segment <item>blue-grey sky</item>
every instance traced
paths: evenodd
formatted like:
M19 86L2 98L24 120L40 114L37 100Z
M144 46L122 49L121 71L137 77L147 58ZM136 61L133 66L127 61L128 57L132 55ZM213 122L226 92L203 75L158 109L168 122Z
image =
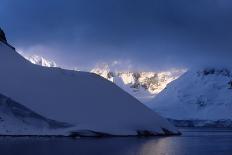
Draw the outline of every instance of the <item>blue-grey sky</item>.
M98 63L104 63L120 62L121 66L126 68L129 66L136 69L144 69L148 70L163 69L171 67L191 67L201 64L216 63L220 64L229 62L232 57L232 0L21 0L1 0L0 11L0 26L6 31L9 42L13 44L16 48L24 51L25 53L42 55L51 59L62 65L73 67L88 68L93 66Z

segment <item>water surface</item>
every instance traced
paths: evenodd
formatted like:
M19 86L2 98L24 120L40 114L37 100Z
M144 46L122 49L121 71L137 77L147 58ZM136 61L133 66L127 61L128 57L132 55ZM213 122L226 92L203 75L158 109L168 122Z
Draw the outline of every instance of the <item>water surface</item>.
M165 137L141 138L80 138L76 139L66 138L50 138L28 137L0 137L0 154L3 155L232 155L232 130L204 129L181 129L183 136Z

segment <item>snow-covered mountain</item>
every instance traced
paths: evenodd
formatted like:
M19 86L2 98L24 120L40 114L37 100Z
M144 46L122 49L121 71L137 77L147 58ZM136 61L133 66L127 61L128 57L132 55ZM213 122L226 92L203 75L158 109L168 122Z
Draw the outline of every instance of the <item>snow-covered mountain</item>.
M153 98L167 86L167 84L180 77L187 70L183 69L171 69L167 71L153 72L143 72L123 71L111 71L108 65L102 65L102 66L92 69L91 72L95 73L114 83L130 94L135 97L140 101L145 103L149 101Z
M64 129L70 127L71 127L71 125L64 123L63 123L48 119L36 113L31 110L20 104L1 94L0 95L0 135L35 135L33 134L40 135L48 135L52 133L54 134L54 132L57 133L56 130L59 129Z
M104 64L96 67L90 70L90 72L97 74L114 83L133 96L139 100L144 103L149 101L153 98L166 87L167 84L178 78L184 73L186 72L186 69L171 69L166 71L154 72L145 72L123 71L112 71L109 66L109 65ZM40 56L34 55L28 57L28 56L23 55L24 57L34 64L35 64L47 67L57 67L56 63L53 61L48 60Z
M3 42L0 42L0 71L1 75L0 80L0 92L18 102L31 109L35 112L47 118L61 122L63 122L76 126L66 130L64 134L70 133L74 133L78 135L94 135L102 133L109 135L159 135L178 134L179 132L168 121L149 109L137 100L114 84L95 74L86 72L79 72L51 67L44 67L37 65L35 65L25 59L12 48Z
M150 107L162 115L169 118L176 120L176 123L180 125L188 124L191 126L211 126L221 124L218 126L223 126L223 125L232 127L232 70L228 68L203 68L205 69L193 70L189 71L182 76L178 79L169 84L156 98L147 104Z
M29 56L24 55L24 57L32 63L35 64L40 65L46 67L58 67L56 63L53 61L47 59L43 57L37 55L33 55Z

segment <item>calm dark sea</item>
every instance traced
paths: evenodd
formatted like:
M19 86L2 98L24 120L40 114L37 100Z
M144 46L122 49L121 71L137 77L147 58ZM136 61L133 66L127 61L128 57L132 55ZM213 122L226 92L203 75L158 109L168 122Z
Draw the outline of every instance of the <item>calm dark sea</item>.
M77 139L65 138L39 138L23 137L19 138L7 137L0 137L0 155L232 155L232 130L204 129L181 129L183 135L174 137L165 137L143 138L103 138L99 139L93 138L81 138Z

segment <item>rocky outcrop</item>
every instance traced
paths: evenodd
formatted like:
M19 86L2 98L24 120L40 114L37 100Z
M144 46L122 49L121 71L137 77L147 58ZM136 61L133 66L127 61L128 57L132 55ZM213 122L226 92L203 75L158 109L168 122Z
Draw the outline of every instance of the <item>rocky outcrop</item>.
M0 27L0 40L1 42L5 42L6 43L7 42L6 37L4 32Z
M3 30L0 28L0 42L4 43L5 44L11 48L15 50L15 48L7 42L6 36Z
M200 119L194 120L182 120L168 119L169 121L177 127L189 127L206 128L232 128L232 121L231 119L227 119L211 120L198 120Z

